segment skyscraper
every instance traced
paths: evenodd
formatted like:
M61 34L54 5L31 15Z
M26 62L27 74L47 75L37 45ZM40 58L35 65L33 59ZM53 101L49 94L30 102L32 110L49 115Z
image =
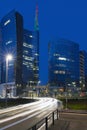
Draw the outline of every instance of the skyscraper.
M1 25L1 33L2 37L1 48L0 57L1 55L1 83L2 83L11 82L9 83L14 82L16 84L22 84L22 55L23 39L23 18L19 13L14 10L12 10L12 11L2 18L0 25ZM8 54L12 55L13 59L10 61L8 61L8 73L6 78L6 57ZM8 78L6 82L6 80L7 76Z
M87 52L83 50L84 51L80 51L80 86L82 91L86 91L87 89Z
M49 64L48 62L49 75L48 79L49 79L50 88L63 88L65 91L66 87L66 86L70 88L70 87L72 88L79 87L79 45L76 43L68 40L62 39L58 39L57 41L53 41L49 42L49 48L48 46L49 53L49 57L48 55L49 59L48 60Z
M6 56L7 54L11 54L13 58L12 59L11 61L8 61L8 79L7 83L9 87L9 83L11 83L15 85L16 86L17 94L22 93L28 83L32 80L35 84L36 85L39 79L39 30L37 29L33 31L30 31L26 29L24 29L23 24L23 18L21 14L14 10L11 11L11 12L6 15L6 16L2 18L0 25L1 31L1 36L2 40L0 46L1 46L0 59L1 80L1 84L6 83ZM10 86L11 88L11 85Z
M35 23L34 32L34 40L33 38L34 42L33 40L34 46L34 69L33 67L34 75L34 84L37 85L39 81L39 30L38 17L38 5L36 5L35 19Z
M32 31L29 31L25 29L24 30L23 45L23 64L22 68L23 74L23 81L25 84L30 81L33 81L33 76L34 78L33 74L34 76L33 69L34 65L33 64L34 60L33 53L34 55L33 48L34 50L33 39L34 38L33 33Z

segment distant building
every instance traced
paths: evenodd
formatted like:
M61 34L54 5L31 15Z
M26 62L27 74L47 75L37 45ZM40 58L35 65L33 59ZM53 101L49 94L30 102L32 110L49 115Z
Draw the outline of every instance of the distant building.
M85 51L80 51L80 86L82 91L86 91L87 89L87 52Z
M49 42L48 51L49 51L48 58L49 56L48 63L49 61L48 65L49 75L48 79L49 79L50 88L64 88L62 89L66 90L66 87L71 88L75 88L79 87L79 45L76 43L68 40L62 39L58 39L57 41L53 41Z
M4 17L2 19L0 24L1 34L1 38L2 40L0 42L1 51L0 52L0 83L5 85L5 83L7 84L11 83L13 83L15 87L16 85L17 95L18 95L23 92L24 88L25 90L26 88L27 83L29 86L29 82L32 81L34 84L35 85L38 83L39 79L39 30L30 31L25 29L24 30L23 23L23 18L21 14L14 10L13 10ZM12 59L11 61L8 61L8 79L7 83L6 82L6 56L7 54L11 54L13 58ZM10 86L12 86L11 84Z

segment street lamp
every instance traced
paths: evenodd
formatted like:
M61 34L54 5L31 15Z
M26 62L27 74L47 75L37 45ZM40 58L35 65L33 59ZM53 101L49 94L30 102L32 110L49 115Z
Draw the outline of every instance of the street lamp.
M12 60L12 55L8 54L7 56L6 54L6 108L7 106L7 89L8 77L8 61L11 60Z
M29 94L30 92L30 97L34 98L33 97L33 81L29 81L30 85L30 91Z
M39 84L41 83L40 79L37 84L37 91L36 89L37 93L37 96L39 96Z
M67 94L67 84L66 87L66 111L67 109L67 101L68 103Z

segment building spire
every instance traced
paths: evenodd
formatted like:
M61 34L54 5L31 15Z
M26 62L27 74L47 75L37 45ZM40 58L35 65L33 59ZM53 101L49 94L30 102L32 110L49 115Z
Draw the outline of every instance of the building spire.
M36 4L36 8L35 15L35 31L39 30L38 17L38 4Z

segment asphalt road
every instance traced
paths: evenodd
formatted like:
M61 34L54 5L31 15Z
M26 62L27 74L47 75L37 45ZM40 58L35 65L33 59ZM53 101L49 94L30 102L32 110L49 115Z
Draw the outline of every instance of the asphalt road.
M63 113L65 112L62 113L61 111L60 115L59 120L57 120L55 121L55 125L50 127L49 130L87 130L87 114L83 114L73 113Z

